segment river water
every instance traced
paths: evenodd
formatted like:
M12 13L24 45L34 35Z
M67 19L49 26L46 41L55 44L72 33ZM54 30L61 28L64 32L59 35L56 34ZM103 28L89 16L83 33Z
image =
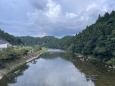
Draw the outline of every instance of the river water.
M86 58L81 57L77 57L77 56L71 53L66 52L59 50L49 50L49 51L41 55L41 56L27 64L22 67L18 70L9 74L0 81L0 86L115 86L115 74L114 72L115 70L108 68L104 63L93 60L90 60Z

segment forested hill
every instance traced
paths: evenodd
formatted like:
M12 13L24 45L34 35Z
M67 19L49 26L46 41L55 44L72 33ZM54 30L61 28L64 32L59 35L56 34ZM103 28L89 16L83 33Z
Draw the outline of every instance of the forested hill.
M21 40L19 39L21 38L16 37L5 32L0 29L0 38L2 38L6 40L10 43L14 45L18 45L23 44Z
M72 50L75 52L81 53L86 55L90 55L92 54L98 58L105 60L108 60L114 57L115 57L115 11L113 11L109 14L110 13L105 13L105 15L103 16L99 16L98 21L97 19L96 23L86 27L87 28L80 33L78 34L74 37L74 41L73 43L75 44L72 44L71 49Z
M24 37L20 37L20 38L23 42L25 46L30 46L39 45L51 48L60 48L60 39L57 38L53 36L46 36L41 38L39 37L34 37L26 36L22 36Z
M68 48L69 50L69 46L74 42L73 38L75 37L73 36L66 36L62 38L60 38L60 39L53 36L47 36L40 38L41 37L36 37L26 36L22 36L24 37L20 37L20 38L24 44L26 46L30 46L39 45L44 46L50 48L56 48L67 49Z

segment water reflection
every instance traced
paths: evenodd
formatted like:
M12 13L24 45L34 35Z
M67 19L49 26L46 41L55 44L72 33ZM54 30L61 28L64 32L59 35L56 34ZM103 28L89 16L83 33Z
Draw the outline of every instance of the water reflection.
M25 70L28 69L29 66L27 65L25 65L18 70L13 73L11 73L5 77L0 81L0 86L9 86L9 84L17 83L17 79L19 75L20 77L23 76Z
M29 68L25 73L24 76L21 77L17 79L18 81L19 82L13 85L8 85L11 86L94 86L94 83L91 81L87 81L84 74L83 74L77 69L75 67L71 62L66 61L61 58L57 57L59 58L56 58L52 60L46 60L42 58L41 58L37 61L39 62L34 65L33 64L29 64L30 67Z
M115 86L115 81L114 83L115 77L115 75L112 73L108 73L107 69L101 64L99 64L99 62L92 61L88 61L86 60L82 61L81 58L77 58L74 54L72 54L65 52L58 52L58 54L55 50L55 52L50 51L40 56L40 58L38 59L33 60L31 63L29 63L19 70L17 72L10 74L4 78L0 82L0 86ZM96 64L98 65L95 65Z

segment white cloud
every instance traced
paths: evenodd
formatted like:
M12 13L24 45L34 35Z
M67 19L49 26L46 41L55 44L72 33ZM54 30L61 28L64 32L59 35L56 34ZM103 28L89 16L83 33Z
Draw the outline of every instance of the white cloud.
M86 10L86 11L95 10L93 9L98 9L98 5L94 4L92 4L88 6Z
M43 37L49 35L47 33L43 32L44 33L39 33L33 37Z
M69 18L74 18L78 16L77 14L73 13L66 13L66 17Z
M45 12L46 16L48 16L49 18L53 18L58 17L61 12L61 6L57 4L51 0L48 0L47 7L46 5L47 9L46 7L47 11Z
M79 33L79 31L84 30L86 26L91 24L95 22L98 17L99 14L104 15L105 12L109 12L109 13L113 10L115 10L115 1L113 0L111 2L108 0L85 0L87 1L81 0L23 0L25 1L19 0L15 0L15 3L16 3L17 1L18 5L11 5L14 4L14 3L12 0L8 0L11 2L9 3L5 0L0 0L0 11L1 9L0 23L1 27L5 28L5 31L12 33L15 33L12 35L16 35L20 33L20 35L29 35L27 34L34 36L43 36L47 35L62 36L74 34ZM12 8L16 10L11 10ZM26 2L30 2L31 3L26 3ZM7 8L6 6L7 4ZM5 10L7 11L4 11ZM9 12L10 11L12 12ZM3 20L5 21L2 21Z

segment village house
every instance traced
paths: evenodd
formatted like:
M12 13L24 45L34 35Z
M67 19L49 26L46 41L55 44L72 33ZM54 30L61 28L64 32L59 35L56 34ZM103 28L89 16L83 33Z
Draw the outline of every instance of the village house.
M9 44L9 42L4 39L0 38L0 50L7 48L8 48Z

